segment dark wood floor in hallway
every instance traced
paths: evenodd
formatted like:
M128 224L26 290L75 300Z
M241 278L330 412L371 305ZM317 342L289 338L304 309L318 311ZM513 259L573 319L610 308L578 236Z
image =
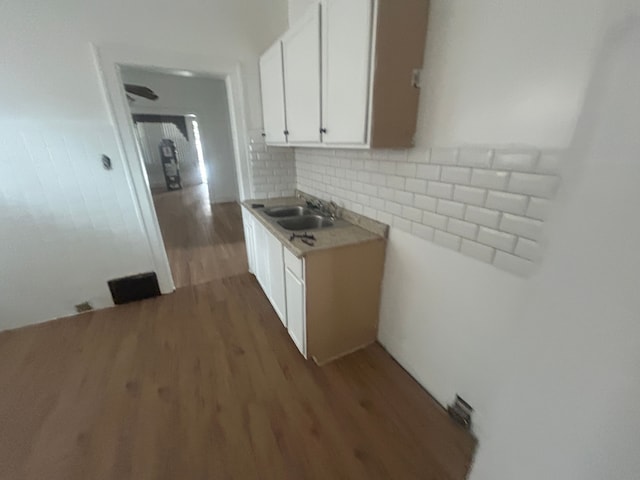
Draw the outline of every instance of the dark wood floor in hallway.
M210 205L207 184L187 187L182 190L154 194L153 198L176 288L204 283L210 281L240 274L248 271L240 206L236 203L223 203Z
M179 288L174 294L0 334L0 480L172 479L423 479L456 480L465 478L475 442L454 424L430 396L377 344L321 368L301 357L252 275L246 273L244 250L238 250L237 267L230 267L228 276ZM217 231L214 221L212 229L222 245L226 234L242 245L241 224ZM240 221L236 214L227 213L231 223ZM239 211L237 206L228 205L222 208Z

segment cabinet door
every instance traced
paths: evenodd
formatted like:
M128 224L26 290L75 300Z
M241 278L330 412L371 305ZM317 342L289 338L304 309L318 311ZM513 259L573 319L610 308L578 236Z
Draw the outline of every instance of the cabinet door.
M283 247L280 241L266 230L266 245L268 253L269 285L269 289L268 296L276 312L285 326L287 326L285 290Z
M254 224L252 216L243 206L242 209L242 214L246 248L248 265L249 272L256 274L255 261L255 239Z
M279 40L260 57L260 75L265 141L269 144L286 144L287 140L285 133L286 129L284 85L282 54L282 45Z
M323 142L329 144L363 144L367 143L371 48L372 32L372 0L324 0L323 5L322 21L323 29L323 98L322 127L326 131L323 135Z
M287 268L285 273L286 289L286 301L287 309L288 331L290 336L302 354L306 359L306 332L305 309L305 286L303 282Z
M282 39L283 51L287 128L289 133L288 137L289 143L319 143L321 139L320 130L320 35L320 8L318 4L310 9L309 13L293 26Z
M256 277L267 297L270 297L270 291L268 254L269 254L266 241L267 231L259 222L255 221L254 224L254 237L255 241L254 246Z

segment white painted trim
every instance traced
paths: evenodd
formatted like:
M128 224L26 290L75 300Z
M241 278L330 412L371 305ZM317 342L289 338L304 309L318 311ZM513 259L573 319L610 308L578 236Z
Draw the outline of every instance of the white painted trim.
M201 73L211 77L224 79L226 83L240 197L244 200L251 191L248 156L246 147L247 139L241 68L238 62L185 53L175 53L117 44L101 45L91 44L97 71L102 84L106 102L116 134L124 164L129 187L137 203L139 217L148 239L151 256L162 294L174 292L175 287L155 210L141 153L135 137L134 128L120 73L120 66L133 66L156 69L160 71L185 70Z

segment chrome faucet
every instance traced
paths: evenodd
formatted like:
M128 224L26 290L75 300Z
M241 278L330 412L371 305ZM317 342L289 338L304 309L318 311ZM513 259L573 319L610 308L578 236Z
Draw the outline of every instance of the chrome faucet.
M338 207L336 203L332 201L326 203L320 200L307 200L307 207L320 211L318 212L324 216L332 218L336 218L338 213Z

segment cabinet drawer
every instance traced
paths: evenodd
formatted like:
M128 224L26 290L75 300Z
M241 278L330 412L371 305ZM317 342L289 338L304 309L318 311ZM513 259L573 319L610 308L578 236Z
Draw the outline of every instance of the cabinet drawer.
M299 280L304 280L304 267L302 258L298 258L286 248L284 248L284 259L285 267L289 269Z

